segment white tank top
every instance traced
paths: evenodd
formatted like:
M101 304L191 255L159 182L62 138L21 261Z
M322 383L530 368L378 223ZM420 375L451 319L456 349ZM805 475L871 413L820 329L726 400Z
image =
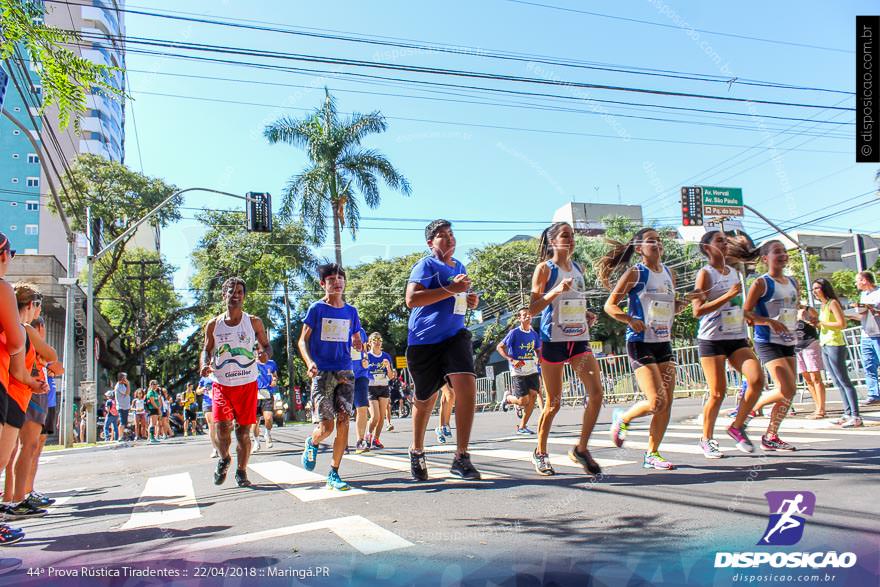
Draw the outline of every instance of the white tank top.
M735 340L747 338L742 306L743 300L741 294L726 303L717 310L704 315L700 318L699 325L698 338L704 340ZM706 302L711 302L726 294L730 289L739 282L739 274L733 267L726 266L728 273L723 274L709 264L703 268L709 278L709 285Z
M214 339L214 355L212 361L213 375L221 386L235 386L247 384L256 381L258 376L257 357L256 350L257 342L250 315L243 313L239 324L232 326L227 325L222 314L216 318L213 335Z
M570 261L571 269L566 270L548 261L548 265L551 269L550 281L545 285L545 293L550 291L565 279L571 277L573 281L571 289L562 293L543 310L541 318L541 332L543 340L553 342L590 341L590 335L586 317L585 279L579 267L574 261Z

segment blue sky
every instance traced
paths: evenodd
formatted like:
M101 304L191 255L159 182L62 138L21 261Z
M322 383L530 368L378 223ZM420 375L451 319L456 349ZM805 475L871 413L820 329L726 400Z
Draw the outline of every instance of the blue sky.
M754 117L777 116L852 123L853 112L682 98L614 91L477 80L339 67L334 70L577 97L580 101L479 93L398 83L339 80L333 76L272 71L130 54L126 58L134 101L127 109L126 163L182 187L201 186L235 192L270 191L278 202L287 179L306 165L305 153L286 145L270 146L261 135L265 124L283 115L301 116L319 104L325 84L337 96L340 112L380 110L388 119L389 130L366 144L382 151L413 184L412 198L385 190L381 208L362 211L364 218L356 244L345 236L346 265L421 249L424 218L482 219L509 223L456 225L460 252L521 233L535 234L549 222L554 210L571 200L643 205L645 218L675 225L680 185L742 186L747 202L775 220L816 217L824 206L843 203L872 189L877 165L855 165L853 126ZM705 74L853 92L854 15L876 12L875 2L582 2L542 0L541 4L605 14L611 18L504 0L423 4L393 1L324 3L267 1L232 2L137 0L126 7L161 12L184 11L221 19L248 19L303 29L409 39L478 49L463 56L408 50L127 15L127 35L402 64L762 100L853 107L852 95L716 83L485 58L484 51L503 51L633 67ZM189 253L202 233L192 210L183 211L187 218L163 231L163 254L179 268L175 286L188 287ZM877 206L828 219L808 228L877 230ZM663 111L623 105L585 103L586 98L752 113L748 116ZM185 207L238 207L240 202L190 193ZM822 47L812 48L692 31L685 27ZM758 220L746 218L746 227L757 235L767 232ZM680 119L693 124L626 118L621 115ZM283 62L297 67L328 68L314 63ZM232 78L246 82L221 81L204 77ZM413 218L401 222L375 218ZM247 57L228 58L277 63Z

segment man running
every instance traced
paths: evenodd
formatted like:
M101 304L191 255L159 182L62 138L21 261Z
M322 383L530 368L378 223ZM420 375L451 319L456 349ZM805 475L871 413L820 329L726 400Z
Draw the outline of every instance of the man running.
M261 353L259 358L258 367L259 373L257 381L258 385L258 408L257 421L254 427L255 452L260 448L260 424L259 419L261 415L265 429L263 440L268 448L273 448L273 442L271 436L274 414L274 392L273 381L278 369L274 360Z
M204 378L213 373L216 382L212 385L213 407L217 448L220 455L214 475L214 484L221 485L225 480L231 460L230 454L231 436L234 420L236 424L237 456L237 467L235 478L239 487L249 487L251 483L247 477L247 465L251 450L250 433L251 427L256 421L257 397L257 347L270 358L272 351L262 320L258 317L249 315L242 310L246 294L246 283L238 277L231 277L225 281L222 287L222 294L227 308L226 312L210 320L206 325L204 345L201 355L201 374Z
M508 361L512 375L511 389L505 396L502 402L502 407L506 412L509 404L517 407L517 414L522 419L516 428L516 434L535 434L527 426L540 390L540 374L538 366L538 353L541 347L541 337L531 326L532 317L527 307L522 307L516 312L520 324L510 331L496 349L500 355Z

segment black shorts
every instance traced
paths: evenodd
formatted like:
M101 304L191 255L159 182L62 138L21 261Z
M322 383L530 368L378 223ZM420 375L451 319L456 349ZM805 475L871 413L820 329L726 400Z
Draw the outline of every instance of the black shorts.
M26 420L26 415L25 413L14 399L8 397L8 401L5 425L20 429Z
M627 341L626 346L632 369L635 370L641 367L652 364L660 364L670 362L674 362L674 354L670 342L661 342L649 343L637 341Z
M395 387L389 386L389 392L391 401L394 402L400 401L403 397L399 387Z
M369 399L372 401L378 400L381 398L390 398L390 394L389 387L386 385L382 386L369 386L368 391Z
M767 342L760 342L756 341L755 346L758 357L762 363L767 363L782 358L795 358L795 345L790 346Z
M57 416L56 411L56 406L52 406L47 409L47 415L45 423L43 425L42 434L46 435L50 435L55 433L55 429Z
M258 417L262 415L263 412L274 412L274 401L272 397L265 399L259 399L257 406L257 413Z
M476 377L474 365L473 351L470 331L463 329L451 337L438 343L423 345L411 345L407 348L406 355L409 369L414 383L416 400L426 400L433 396L446 382L449 375L458 374L469 374Z
M196 421L197 419L197 412L193 410L186 410L185 412L185 416L187 421Z
M7 416L8 410L8 404L10 400L7 392L5 387L0 382L0 425L5 424Z
M148 415L153 416L159 416L160 414L160 410L149 406L146 408Z
M743 348L749 348L749 344L747 339L718 340L708 340L698 339L697 343L699 357L704 357L721 356L730 357L737 351Z
M510 393L516 398L520 398L528 396L531 390L539 392L541 388L540 381L540 374L538 373L528 375L520 376L513 375Z
M569 362L573 358L588 353L592 352L591 348L588 341L556 342L550 342L544 341L541 347L541 361L556 364Z

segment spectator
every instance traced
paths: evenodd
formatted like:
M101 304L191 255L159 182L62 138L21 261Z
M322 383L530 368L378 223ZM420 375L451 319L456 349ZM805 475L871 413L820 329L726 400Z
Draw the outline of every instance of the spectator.
M845 428L863 426L860 416L857 393L850 379L846 360L848 355L843 331L846 322L841 305L831 283L823 278L817 278L812 285L813 294L822 303L818 324L824 361L836 385L840 391L844 407L843 416L833 422Z
M190 435L195 436L197 433L197 420L198 404L194 387L192 383L187 383L183 399L184 415L184 436Z
M815 309L811 307L800 308L796 330L796 352L798 371L802 375L814 401L815 407L814 413L806 417L813 419L820 419L825 417L825 406L826 392L821 372L824 368L822 356L822 351L819 341L819 333L816 327L818 323L818 315Z
M84 406L80 408L79 419L79 430L80 442L86 442L87 436L87 410Z
M135 394L135 398L133 401L133 405L135 413L135 439L147 439L147 420L144 393L142 389L138 389Z
M119 440L119 414L115 399L113 390L108 390L105 395L104 414L105 412L104 433L104 440L107 441Z
M129 422L129 415L132 400L131 389L126 373L122 372L118 374L117 382L114 387L114 397L119 417L119 426L121 431L125 430ZM124 436L121 432L120 439Z
M169 433L172 437L177 432L185 432L184 412L185 410L183 393L178 393L170 404L169 409L169 416L168 420L169 424Z
M861 291L860 300L856 308L858 319L861 323L861 353L865 374L867 390L867 399L864 405L875 405L880 404L880 385L878 385L878 369L880 369L880 291L875 282L874 274L869 271L862 271L857 275L856 286Z

